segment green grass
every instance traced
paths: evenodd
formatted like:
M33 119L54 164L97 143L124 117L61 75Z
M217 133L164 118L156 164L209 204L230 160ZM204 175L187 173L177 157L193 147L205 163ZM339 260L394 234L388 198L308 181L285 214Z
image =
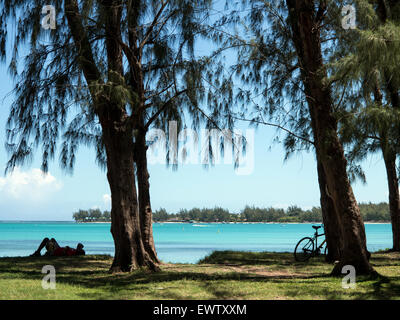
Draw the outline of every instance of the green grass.
M9 258L0 258L0 299L400 299L400 253L374 253L370 261L382 276L374 279L358 276L356 289L343 289L341 285L342 278L329 277L332 266L323 262L322 258L315 258L306 263L296 263L291 253L258 253L225 251L215 252L196 264L164 264L160 273L151 273L145 270L139 270L129 274L109 274L108 270L113 259L108 256L61 257L53 258L44 257L36 258L27 257ZM41 271L44 265L54 265L56 272L56 290L44 290L41 285L43 275Z

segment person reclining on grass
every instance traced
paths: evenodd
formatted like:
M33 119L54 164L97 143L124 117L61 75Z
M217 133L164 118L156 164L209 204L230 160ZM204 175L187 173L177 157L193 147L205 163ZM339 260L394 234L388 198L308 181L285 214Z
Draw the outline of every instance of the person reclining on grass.
M41 243L38 248L31 256L41 256L41 251L45 246L47 251L46 250L45 256L68 256L85 255L85 251L83 249L83 244L79 243L78 244L76 249L71 248L67 246L65 247L60 247L56 240L53 238L49 240L48 238L45 238Z

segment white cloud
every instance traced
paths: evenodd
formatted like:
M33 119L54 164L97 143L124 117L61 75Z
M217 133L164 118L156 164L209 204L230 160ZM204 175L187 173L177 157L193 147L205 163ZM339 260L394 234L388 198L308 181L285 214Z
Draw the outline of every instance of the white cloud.
M10 200L29 200L40 201L48 198L49 194L54 193L62 188L62 183L49 173L45 174L42 170L35 168L28 171L23 171L17 167L13 172L5 177L0 177L0 190L2 198L7 198Z

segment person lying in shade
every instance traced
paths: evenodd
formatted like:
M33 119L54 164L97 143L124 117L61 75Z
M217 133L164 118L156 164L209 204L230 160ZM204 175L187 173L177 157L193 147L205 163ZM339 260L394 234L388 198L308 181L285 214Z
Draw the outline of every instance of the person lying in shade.
M31 255L29 256L41 256L41 251L45 246L46 250L45 256L68 256L85 255L85 251L83 249L83 244L79 243L78 244L76 248L76 249L68 247L69 246L64 247L60 247L56 240L53 238L49 240L48 238L45 238L41 243L36 251Z

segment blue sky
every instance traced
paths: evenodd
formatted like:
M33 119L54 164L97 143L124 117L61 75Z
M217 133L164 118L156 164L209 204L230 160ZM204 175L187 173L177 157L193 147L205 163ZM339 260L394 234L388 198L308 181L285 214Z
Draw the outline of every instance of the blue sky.
M246 205L265 207L273 206L285 208L294 204L306 208L319 205L319 192L316 171L316 165L313 153L304 153L292 156L288 161L284 162L284 153L282 147L272 141L276 134L276 129L261 127L255 131L254 143L254 169L251 175L236 175L232 164L220 164L205 170L202 165L180 165L176 172L162 164L149 166L152 203L153 211L163 207L172 213L182 208L221 206L237 213ZM103 210L110 209L110 193L105 173L95 163L94 151L82 146L79 151L73 175L67 174L61 170L57 159L49 165L49 175L45 176L40 172L40 156L36 156L33 162L28 166L16 169L12 175L4 176L3 172L7 161L7 155L4 147L5 123L13 96L8 94L14 86L7 72L7 68L3 63L0 67L0 204L0 220L72 220L72 213L77 210L97 207ZM374 202L387 201L387 191L385 170L379 154L369 157L363 164L367 179L367 185L352 184L358 202ZM246 130L247 123L239 128Z

